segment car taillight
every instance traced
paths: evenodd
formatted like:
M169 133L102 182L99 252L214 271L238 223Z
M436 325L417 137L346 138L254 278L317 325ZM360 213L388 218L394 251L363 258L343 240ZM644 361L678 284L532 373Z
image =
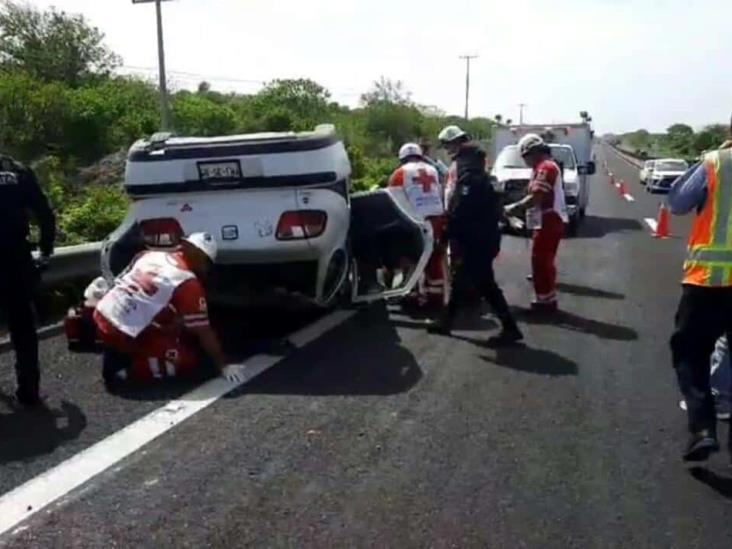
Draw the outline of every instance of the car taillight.
M327 222L327 214L321 211L307 210L289 211L282 214L279 221L276 234L277 240L291 240L313 238L320 236L325 230Z
M145 220L140 222L140 226L146 246L155 247L159 247L163 248L179 246L181 240L184 235L182 228L177 220L173 218L157 218Z

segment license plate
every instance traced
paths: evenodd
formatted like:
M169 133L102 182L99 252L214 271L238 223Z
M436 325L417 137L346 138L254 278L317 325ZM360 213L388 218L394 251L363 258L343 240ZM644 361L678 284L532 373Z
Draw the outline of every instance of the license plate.
M237 182L242 178L241 166L239 160L232 160L230 161L202 162L198 162L199 177L201 181L208 182L214 184Z

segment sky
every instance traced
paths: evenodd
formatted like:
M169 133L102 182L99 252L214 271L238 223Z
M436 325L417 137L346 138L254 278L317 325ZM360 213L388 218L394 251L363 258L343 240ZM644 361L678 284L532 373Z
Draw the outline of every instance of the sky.
M697 127L729 120L732 108L732 0L529 0L174 0L164 3L166 57L170 78L178 88L193 87L204 78L222 91L254 92L263 82L277 78L312 78L328 88L337 102L355 106L361 93L381 76L402 81L416 102L437 107L451 114L463 114L465 98L465 63L458 56L469 54L480 56L471 63L470 116L499 114L518 121L520 103L526 103L526 123L576 122L582 109L591 112L598 133L632 131L641 127L658 132L679 121ZM106 43L124 59L125 71L156 77L157 55L154 4L133 5L131 0L25 0L40 8L53 7L82 14L106 35Z

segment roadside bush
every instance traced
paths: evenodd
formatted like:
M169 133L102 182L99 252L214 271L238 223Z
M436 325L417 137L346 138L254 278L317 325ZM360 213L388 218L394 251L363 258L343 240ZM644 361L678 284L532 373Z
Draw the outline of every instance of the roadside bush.
M234 111L227 106L221 105L201 95L183 92L175 95L172 104L172 110L173 124L179 133L185 135L208 136L223 135L233 133L237 126L237 121Z
M389 177L397 166L396 160L384 158L380 159L366 159L364 163L364 169L363 176L359 179L354 178L353 183L353 191L363 191L378 188L383 188L387 186Z
M59 224L68 244L98 241L102 240L106 237L118 226L125 216L129 203L128 197L119 186L93 186L87 188L82 196L63 212Z

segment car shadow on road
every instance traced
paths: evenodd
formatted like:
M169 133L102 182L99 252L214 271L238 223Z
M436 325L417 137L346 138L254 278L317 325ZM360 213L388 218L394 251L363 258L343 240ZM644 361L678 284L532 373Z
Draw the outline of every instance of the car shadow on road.
M688 470L689 472L694 479L706 485L719 494L727 499L732 500L732 478L721 476L714 472L704 467L693 467Z
M514 310L518 319L524 323L536 325L551 325L595 336L602 339L622 341L634 341L639 338L638 333L631 328L624 326L586 318L567 311L562 311L552 314L538 314L528 309L516 308Z
M590 297L617 300L623 300L626 296L622 294L590 287L567 283L558 283L557 288L560 292L574 295L582 297Z
M510 347L497 349L494 357L481 355L481 359L492 364L522 372L557 377L577 375L579 370L577 363L551 351L532 348L523 344Z
M391 395L406 392L420 381L423 374L413 354L403 345L395 328L390 322L386 308L381 305L376 305L356 316L352 322L338 328L285 360L246 386L230 395L234 397L244 394L302 395L319 396L358 395Z
M6 410L0 410L0 464L26 461L32 458L53 453L59 446L78 438L87 425L86 417L79 407L67 401L62 401L58 410L41 407L33 409L22 408L10 396L0 393L0 406Z
M625 218L607 217L603 217L587 215L579 227L578 233L573 239L580 239L601 238L609 234L616 233L639 231L643 230L643 226L638 220Z

